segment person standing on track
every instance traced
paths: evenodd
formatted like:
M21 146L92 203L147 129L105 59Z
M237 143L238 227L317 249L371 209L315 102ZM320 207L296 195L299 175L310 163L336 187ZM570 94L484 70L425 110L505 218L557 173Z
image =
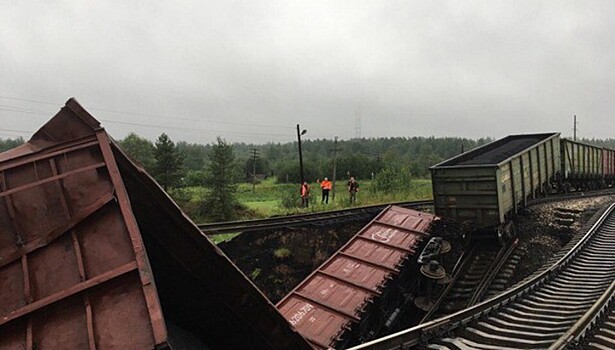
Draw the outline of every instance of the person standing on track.
M301 193L302 207L306 208L310 207L309 206L310 187L307 181L304 181L301 187Z
M356 194L358 191L359 187L358 183L355 179L355 178L351 176L349 181L348 182L348 189L350 197L350 204L352 204L356 203Z
M319 184L322 190L322 198L321 203L329 204L328 203L329 197L329 193L332 187L332 185L331 180L330 182L326 176L323 181Z

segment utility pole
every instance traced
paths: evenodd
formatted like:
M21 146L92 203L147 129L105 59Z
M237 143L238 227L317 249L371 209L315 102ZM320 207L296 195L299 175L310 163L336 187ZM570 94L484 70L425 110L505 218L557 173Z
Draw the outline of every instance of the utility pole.
M575 114L574 116L573 133L573 140L576 141L577 139L577 119Z
M302 186L305 180L304 176L303 163L302 156L301 139L301 135L303 135L308 131L304 129L305 130L300 131L300 126L298 123L296 127L297 127L298 147L299 154L300 170L300 178L301 184Z
M252 182L252 186L253 194L255 194L255 188L256 170L256 162L258 155L259 154L257 154L259 150L257 148L253 148L249 150L253 151L252 152L253 158L253 165Z
M335 199L336 183L336 178L337 158L337 153L339 150L337 147L338 140L338 136L334 136L334 146L332 150L333 152L333 165L332 186L332 201L336 200Z

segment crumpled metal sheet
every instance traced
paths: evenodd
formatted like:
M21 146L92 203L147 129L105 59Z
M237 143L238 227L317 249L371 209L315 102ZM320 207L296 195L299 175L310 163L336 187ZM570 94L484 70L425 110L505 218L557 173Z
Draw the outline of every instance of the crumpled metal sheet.
M275 308L215 245L211 243L144 170L137 166L125 156L97 121L74 100L70 101L24 145L0 155L0 349L159 349L172 347L165 322L170 321L184 333L201 342L203 348L306 349L310 346L285 320Z

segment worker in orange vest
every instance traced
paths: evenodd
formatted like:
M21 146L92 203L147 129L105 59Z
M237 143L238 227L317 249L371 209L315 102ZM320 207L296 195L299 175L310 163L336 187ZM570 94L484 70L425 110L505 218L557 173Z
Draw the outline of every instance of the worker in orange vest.
M307 181L304 181L301 187L301 193L302 207L303 207L307 208L309 205L310 187Z
M331 180L330 182L326 176L323 181L319 184L322 190L322 198L321 203L325 203L328 204L329 197L329 193L332 188L332 185Z

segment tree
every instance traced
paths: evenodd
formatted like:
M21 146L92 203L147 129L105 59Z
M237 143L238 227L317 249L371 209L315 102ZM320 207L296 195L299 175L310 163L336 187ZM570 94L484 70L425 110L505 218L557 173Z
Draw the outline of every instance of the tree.
M139 136L133 132L132 132L122 140L118 142L123 151L127 153L133 160L140 164L148 171L152 171L156 163L156 159L154 153L155 148L151 141L148 140Z
M163 132L158 138L155 144L154 157L156 162L153 168L153 176L163 188L166 192L167 188L178 186L181 182L183 156L177 149L175 145L167 135Z
M209 188L209 193L207 194L203 203L202 212L203 216L207 217L215 221L223 221L235 218L235 208L237 205L236 194L239 171L233 153L233 146L220 137L218 137L216 142L211 149L209 156L209 161L205 178L205 186Z
M17 137L19 138L12 139L8 139L4 140L0 139L0 152L3 152L9 150L18 146L24 143L25 142L23 138L21 137Z

